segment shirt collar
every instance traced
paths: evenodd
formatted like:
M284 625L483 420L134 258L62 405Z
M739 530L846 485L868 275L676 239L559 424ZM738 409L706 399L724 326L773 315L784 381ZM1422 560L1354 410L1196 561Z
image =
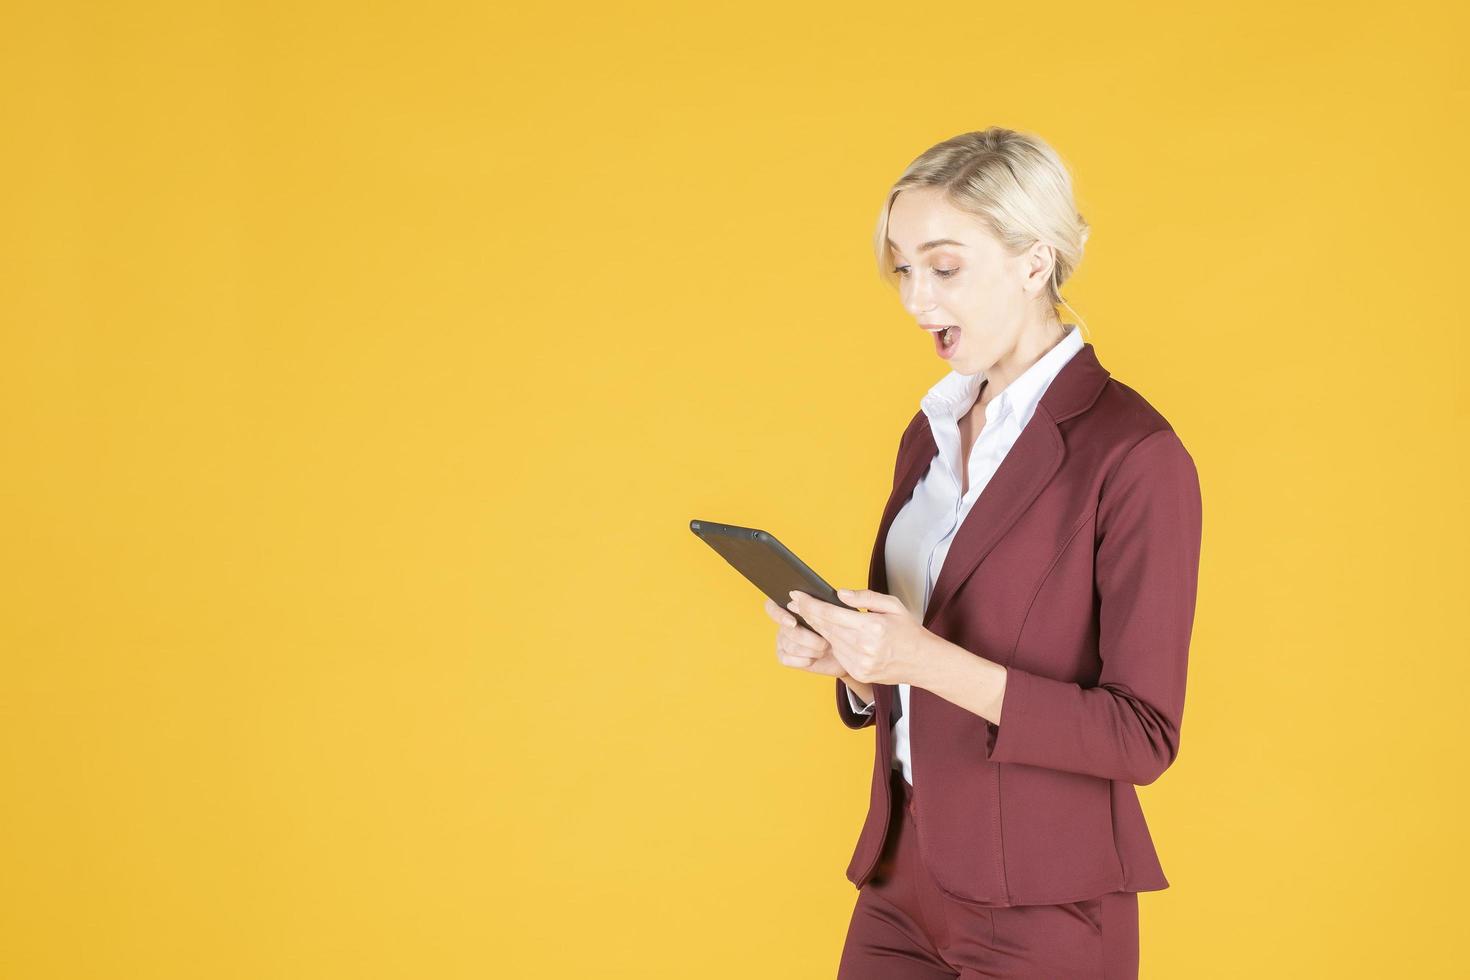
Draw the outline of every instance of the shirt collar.
M1011 413L1019 427L1025 427L1047 387L1068 360L1084 346L1079 327L1073 324L1063 338L1007 386L985 406L987 424ZM921 400L921 408L930 419L931 425L942 420L953 423L973 408L985 375L983 371L972 375L966 375L951 371L934 385Z

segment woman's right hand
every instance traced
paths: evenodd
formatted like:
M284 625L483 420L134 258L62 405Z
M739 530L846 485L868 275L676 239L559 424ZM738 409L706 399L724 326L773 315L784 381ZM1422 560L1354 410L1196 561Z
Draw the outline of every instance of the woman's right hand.
M768 598L763 605L767 615L779 625L776 641L777 659L784 665L842 679L849 676L833 654L830 643L818 633L798 624L794 614Z

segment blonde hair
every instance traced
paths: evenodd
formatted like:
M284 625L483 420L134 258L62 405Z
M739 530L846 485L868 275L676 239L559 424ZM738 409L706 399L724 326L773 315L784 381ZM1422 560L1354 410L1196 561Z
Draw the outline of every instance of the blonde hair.
M891 265L887 243L889 212L897 193L910 188L941 188L951 205L980 219L1013 256L1039 241L1053 247L1055 258L1047 295L1053 308L1060 305L1077 315L1059 291L1080 263L1090 227L1075 206L1070 174L1057 152L1037 135L993 126L984 130L962 134L936 144L911 162L889 191L879 215L875 243L880 278L897 289L898 277Z

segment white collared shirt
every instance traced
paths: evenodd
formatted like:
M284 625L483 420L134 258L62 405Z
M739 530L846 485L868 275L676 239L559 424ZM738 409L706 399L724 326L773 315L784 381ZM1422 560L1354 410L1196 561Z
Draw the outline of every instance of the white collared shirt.
M1043 394L1062 367L1084 346L1079 328L1073 324L1063 338L984 406L985 421L968 458L968 490L961 495L959 420L975 405L985 374L965 375L952 371L933 386L921 401L937 446L937 454L911 496L892 521L886 540L885 553L888 589L921 622L932 591L957 530L1034 413ZM910 685L901 683L897 684L903 712L893 728L895 763L907 782L913 786L908 730L910 719ZM849 688L847 693L854 710L861 715L873 712L873 704L859 705Z

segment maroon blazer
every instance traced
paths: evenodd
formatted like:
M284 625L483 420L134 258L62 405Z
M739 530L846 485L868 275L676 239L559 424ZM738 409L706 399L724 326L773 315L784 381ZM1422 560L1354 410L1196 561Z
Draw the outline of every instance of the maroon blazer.
M940 889L957 899L987 906L1065 903L1113 892L1168 888L1133 787L1152 783L1177 757L1201 543L1201 498L1194 461L1163 416L1102 366L1088 343L1054 377L1029 421L957 531L923 617L927 630L1009 669L999 726L917 686L910 690L909 731L921 856ZM875 713L855 714L839 678L836 689L839 716L849 728L877 728L870 806L846 875L859 888L873 875L888 828L894 685L875 685ZM920 410L900 438L893 488L881 518L870 564L868 588L887 593L885 541L889 526L938 452L927 416Z

